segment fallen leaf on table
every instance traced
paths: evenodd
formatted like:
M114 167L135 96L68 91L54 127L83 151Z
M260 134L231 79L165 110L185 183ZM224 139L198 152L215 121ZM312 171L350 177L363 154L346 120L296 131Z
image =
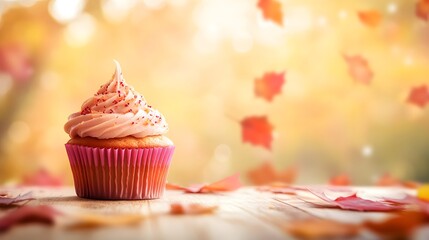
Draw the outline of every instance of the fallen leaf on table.
M112 227L130 225L137 224L141 222L145 217L140 214L117 214L113 215L105 214L94 214L87 213L83 214L80 214L68 216L73 219L72 223L67 224L66 227L70 229L82 229L91 228L108 227Z
M416 188L420 185L418 182L410 181L403 181L399 179L394 177L391 175L387 173L385 173L377 180L376 185L379 186L385 187L392 186L400 186L408 188Z
M419 0L416 4L416 8L415 12L417 17L421 18L422 20L427 21L429 20L429 0Z
M424 185L420 186L417 190L417 197L422 200L427 201L429 201L429 185Z
M429 216L421 212L413 212L405 211L397 214L383 221L379 222L368 221L363 223L363 226L368 229L379 235L384 239L410 239L413 231L424 224L429 223Z
M267 149L271 150L271 144L273 139L272 135L273 127L268 121L267 116L254 116L245 118L241 121L242 133L242 142L248 142L256 146L262 146Z
M170 214L177 215L187 215L185 214L193 215L206 214L210 214L217 210L219 206L207 206L199 204L194 203L192 204L185 205L181 203L172 203L170 206Z
M259 0L257 5L261 10L264 18L268 20L270 20L277 24L281 26L282 25L283 15L281 11L282 9L281 3L276 0Z
M358 16L361 22L367 26L371 27L375 27L378 26L381 20L381 15L379 11L375 10L370 10L366 11L358 11Z
M370 84L372 80L373 76L373 73L366 59L359 55L351 56L344 55L343 57L348 65L349 74L354 80L363 84Z
M348 175L344 174L340 174L340 175L335 176L330 179L329 184L329 185L336 186L347 186L351 185L351 181Z
M0 194L0 207L9 206L13 204L16 204L21 202L33 200L34 199L32 196L32 192L28 192L26 193L21 195L21 194L15 197L11 197L7 194Z
M355 225L347 224L329 220L319 219L311 219L307 220L300 220L291 222L284 225L283 228L285 231L298 238L309 239L329 239L333 238L338 239L356 236L360 230L359 226Z
M233 175L216 182L209 184L202 184L192 185L188 187L184 187L179 185L167 183L166 185L166 189L171 190L183 190L188 193L206 193L215 192L232 191L236 190L242 186L241 182L240 181L239 174L235 174Z
M324 191L325 190L320 189L308 188L309 193L310 192L319 198L325 201L331 208L332 205L345 210L360 211L394 211L403 210L404 206L387 202L375 201L370 200L359 197L354 192L351 196L339 197L334 199L328 198ZM319 204L314 203L317 205Z
M50 225L54 223L56 215L61 214L56 210L50 206L41 205L37 206L23 206L14 210L7 212L4 216L0 217L0 232L5 231L14 226L19 224L28 223L41 223Z
M422 108L424 108L427 104L429 100L429 89L427 85L420 85L422 86L413 87L410 92L407 101L410 103L418 106Z
M282 183L290 184L295 180L297 173L297 169L293 166L285 169L281 171L276 171L271 161L266 161L258 167L248 172L247 175L248 178L252 184L257 185L272 184L277 182Z
M61 177L57 176L54 176L45 169L39 169L38 171L30 175L28 175L24 176L20 186L43 186L58 187L63 185L63 181Z
M275 96L281 93L282 87L285 81L284 77L285 73L284 72L280 73L270 72L265 74L264 75L264 76L260 78L255 79L254 88L255 95L262 98L266 99L266 100L271 102Z

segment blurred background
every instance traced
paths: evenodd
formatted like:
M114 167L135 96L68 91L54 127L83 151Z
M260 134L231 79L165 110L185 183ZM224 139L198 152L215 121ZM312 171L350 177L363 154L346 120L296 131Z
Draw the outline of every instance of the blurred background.
M125 79L167 118L170 128L168 135L175 143L176 150L169 176L169 182L189 183L216 180L236 172L245 173L269 159L279 169L294 165L299 167L298 183L324 183L332 175L347 173L356 184L369 184L385 172L403 179L429 181L429 109L407 103L408 94L413 87L429 83L429 23L418 18L415 13L416 2L407 0L351 1L333 1L281 0L281 24L265 19L256 0L28 0L19 1L0 0L0 183L17 182L23 177L43 169L62 178L66 184L72 184L72 177L64 145L69 139L63 128L69 114L80 110L81 104L111 78L114 71L113 58L121 63ZM240 121L249 116L266 116L274 127L272 151L242 141ZM268 72L285 72L285 83L280 94L270 102L254 95L254 81ZM370 84L359 83L350 76L344 54L364 56L375 75ZM382 17L376 28L362 23L356 13L363 10L377 10Z

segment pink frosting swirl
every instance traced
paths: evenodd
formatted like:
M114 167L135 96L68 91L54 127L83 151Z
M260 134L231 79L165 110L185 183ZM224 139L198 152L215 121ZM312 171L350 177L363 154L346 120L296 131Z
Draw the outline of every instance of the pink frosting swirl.
M168 126L163 116L160 112L148 105L143 96L125 83L119 63L115 60L116 70L111 80L107 83L101 86L97 93L82 104L81 111L70 115L64 128L71 138L78 136L81 137L92 137L100 139L118 138L122 137L131 136L138 138L142 138L148 136L164 134L168 131Z

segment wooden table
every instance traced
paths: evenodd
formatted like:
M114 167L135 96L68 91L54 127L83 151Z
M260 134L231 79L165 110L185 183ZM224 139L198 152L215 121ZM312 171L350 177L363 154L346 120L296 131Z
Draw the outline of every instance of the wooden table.
M336 220L347 223L356 223L370 219L374 220L386 218L389 213L356 212L333 209L313 207L293 195L277 194L259 191L252 187L246 187L234 192L211 194L185 194L180 191L167 191L163 199L146 201L105 201L81 199L76 196L73 188L69 187L62 188L0 188L0 191L8 191L12 193L23 193L31 190L37 199L28 203L28 205L50 205L62 211L69 212L114 213L140 213L146 216L152 216L145 219L140 224L129 226L94 228L89 229L69 230L59 226L27 225L17 226L7 232L0 235L0 239L103 239L198 239L244 239L248 240L257 239L273 240L278 239L294 239L289 234L282 230L281 226L297 219L310 218L320 218ZM219 205L218 210L214 214L198 215L169 215L170 203L198 203L206 205ZM395 189L365 188L359 188L369 192L378 191L396 191ZM429 239L429 231L421 231L416 239ZM377 239L372 235L359 237L359 239ZM5 214L3 209L0 214Z

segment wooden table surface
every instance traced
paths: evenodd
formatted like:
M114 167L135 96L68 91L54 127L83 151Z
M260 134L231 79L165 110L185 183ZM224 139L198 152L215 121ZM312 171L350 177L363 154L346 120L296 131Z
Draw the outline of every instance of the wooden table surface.
M0 239L103 239L210 239L264 239L268 240L283 239L294 239L286 232L280 227L291 221L308 218L320 218L336 220L347 223L358 223L368 219L377 220L386 218L389 213L355 212L329 208L316 208L306 203L296 196L259 191L252 187L245 187L233 192L210 194L186 194L180 191L167 191L162 199L145 201L106 201L82 199L77 197L73 188L69 187L58 188L0 188L0 191L8 191L12 193L23 193L31 190L37 199L29 202L28 205L50 205L64 212L88 212L97 214L140 213L148 217L138 224L130 226L108 227L72 230L63 228L57 225L51 226L37 225L37 224L17 226L4 233L0 234ZM200 215L169 215L170 203L199 203L205 205L215 205L219 206L218 210L212 214ZM396 191L395 189L385 188L358 188L367 192ZM429 231L424 231L416 239L429 239ZM356 239L377 239L372 235L365 235ZM1 210L0 215L5 213Z

